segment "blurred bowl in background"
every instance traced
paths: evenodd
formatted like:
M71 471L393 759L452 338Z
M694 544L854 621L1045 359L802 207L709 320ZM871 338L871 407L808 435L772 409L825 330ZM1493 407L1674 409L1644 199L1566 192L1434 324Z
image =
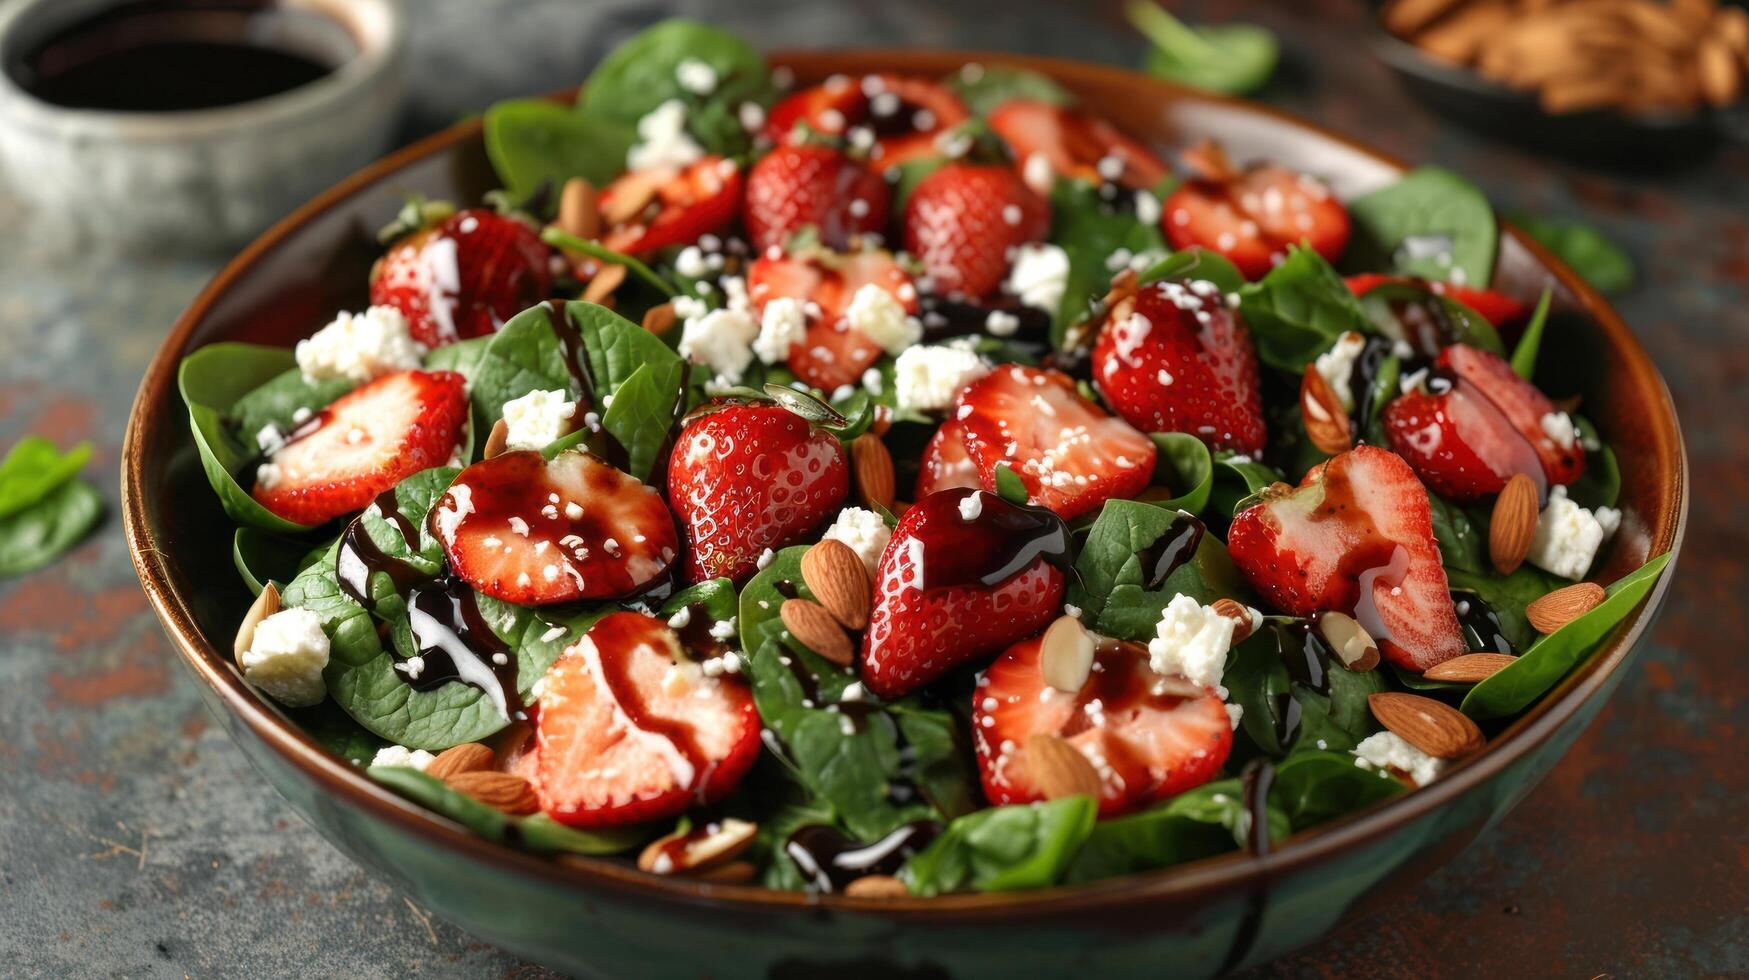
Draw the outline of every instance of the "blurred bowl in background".
M405 19L400 0L104 0L5 0L0 3L0 171L13 193L42 212L42 219L72 240L136 251L201 251L245 241L340 177L380 155L392 142L404 91Z

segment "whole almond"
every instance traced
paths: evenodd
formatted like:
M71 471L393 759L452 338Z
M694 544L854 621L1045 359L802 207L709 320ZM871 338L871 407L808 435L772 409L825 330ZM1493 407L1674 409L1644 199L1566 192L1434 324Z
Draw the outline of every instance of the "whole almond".
M1738 56L1725 38L1712 38L1701 44L1696 53L1696 69L1702 94L1713 107L1727 107L1736 101L1742 89L1742 74Z
M598 198L600 218L604 225L611 227L628 223L641 216L647 207L655 200L664 179L657 170L647 171L633 171L616 181L609 194Z
M574 177L566 181L562 189L559 203L558 224L561 230L574 237L589 240L599 236L601 228L601 218L596 188L588 181L580 177Z
M871 609L873 586L867 568L855 551L841 541L834 539L824 539L811 547L799 562L803 580L818 602L844 627L851 630L860 630L868 624Z
M1353 445L1348 416L1332 390L1313 364L1308 364L1302 378L1300 398L1305 431L1313 445L1322 452L1333 455L1348 451Z
M1254 632L1254 618L1252 612L1248 607L1230 598L1223 598L1216 601L1210 608L1214 613L1236 621L1231 643L1236 644L1246 639Z
M889 875L868 875L851 881L844 889L843 894L848 897L870 899L887 899L908 897L910 893L908 887L897 878Z
M1489 533L1490 560L1497 571L1504 575L1511 574L1522 564L1532 544L1538 520L1538 497L1536 487L1529 477L1519 472L1510 478L1496 499L1491 518Z
M1426 670L1422 675L1429 680L1463 683L1478 683L1514 662L1518 658L1507 654L1482 652L1462 655L1442 662Z
M1375 669L1381 660L1377 642L1353 617L1339 612L1325 612L1318 617L1317 626L1320 635L1329 643L1342 665L1351 671L1363 673Z
M493 770L475 770L458 773L443 780L450 788L477 801L509 814L522 815L533 813L539 808L538 800L530 782L522 776Z
M835 617L821 603L801 598L792 598L785 601L780 607L780 618L783 624L801 643L820 656L837 665L848 666L854 661L854 653L849 639Z
M651 307L645 314L642 321L643 328L650 333L657 336L667 335L679 318L672 303L665 303Z
M1531 626L1543 634L1553 633L1570 622L1599 605L1606 597L1605 589L1595 583L1581 582L1557 590L1534 600L1525 608L1525 615Z
M494 425L486 441L482 454L482 459L491 459L503 453L507 449L508 425L504 419L500 418Z
M1075 616L1063 615L1053 621L1043 634L1040 650L1040 670L1044 680L1051 687L1067 693L1078 693L1085 684L1090 674L1096 646L1094 639Z
M240 670L243 666L242 661L243 654L250 649L256 629L261 621L279 611L281 606L281 600L276 586L270 582L265 584L240 623L234 642L234 656Z
M1026 765L1035 783L1048 800L1054 800L1076 795L1088 795L1097 800L1102 789L1099 776L1085 756L1071 744L1057 735L1046 733L1036 733L1027 738L1023 748Z
M496 755L490 747L480 743L463 743L442 751L425 769L427 775L446 781L451 777L466 772L481 771L493 768L496 763Z
M1457 759L1485 745L1485 739L1473 720L1443 702L1424 696L1399 692L1381 692L1368 695L1368 705L1375 718L1386 728L1426 754L1443 759Z
M851 442L851 460L860 497L865 504L879 504L881 508L891 510L895 493L895 475L892 457L880 437L865 431Z
M671 833L652 842L640 853L637 864L641 870L663 874L678 874L702 871L728 863L743 853L753 844L757 834L757 824L728 817L719 823L711 824L682 833Z
M605 264L586 284L581 299L586 302L601 304L615 292L624 282L627 276L627 267L619 264Z

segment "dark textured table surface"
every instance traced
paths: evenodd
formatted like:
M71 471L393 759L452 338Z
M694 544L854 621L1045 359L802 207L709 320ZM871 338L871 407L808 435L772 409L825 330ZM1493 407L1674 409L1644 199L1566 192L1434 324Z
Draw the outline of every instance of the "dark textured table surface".
M1660 177L1624 177L1536 159L1449 128L1410 102L1356 41L1365 25L1360 0L1248 3L1180 4L1187 15L1262 21L1282 33L1289 64L1263 98L1414 161L1440 161L1478 179L1502 209L1586 217L1633 251L1642 279L1618 304L1666 374L1684 423L1695 493L1685 549L1663 618L1609 708L1540 787L1484 838L1388 910L1256 975L1679 977L1749 974L1749 796L1749 660L1745 631L1749 410L1749 151L1736 149ZM94 470L113 506L101 532L54 568L0 585L0 973L9 976L547 976L546 971L481 943L429 914L328 847L253 773L206 714L136 585L113 510L119 448L129 402L144 365L174 317L218 266L215 259L117 259L52 245L53 233L0 192L0 367L0 448L27 432L96 444ZM458 118L498 96L570 85L616 39L674 7L644 0L408 0L415 19L413 133ZM1143 51L1111 4L904 0L870 4L749 0L715 11L701 1L678 5L778 46L897 43L1001 49L1136 64Z

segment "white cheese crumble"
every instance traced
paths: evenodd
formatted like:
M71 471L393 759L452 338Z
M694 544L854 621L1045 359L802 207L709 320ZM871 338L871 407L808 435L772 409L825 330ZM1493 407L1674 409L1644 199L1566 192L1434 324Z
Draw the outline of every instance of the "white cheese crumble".
M245 680L288 707L304 707L320 703L327 694L322 672L329 660L330 646L319 617L308 609L292 608L282 610L262 620L256 627L249 647L240 658Z
M1020 321L1017 315L1001 310L991 310L986 317L985 329L990 335L998 337L1006 337L1011 336L1017 332L1020 325Z
M1055 173L1048 157L1043 152L1036 152L1029 155L1024 161L1022 171L1023 182L1036 193L1045 196L1049 196L1055 180Z
M1400 392L1405 395L1413 393L1421 388L1428 375L1428 369L1422 368L1402 376L1399 384Z
M1600 547L1619 527L1621 511L1607 507L1599 507L1594 511L1581 507L1569 499L1565 486L1551 488L1547 505L1539 517L1527 558L1531 564L1568 579L1581 580L1592 564Z
M379 749L371 761L370 766L387 767L404 767L424 771L435 759L434 753L421 749L410 749L402 745L394 744Z
M764 364L774 364L787 360L793 347L805 341L807 332L806 313L801 302L791 297L778 297L767 302L761 316L759 333L752 345L754 352Z
M1565 450L1570 450L1575 446L1578 436L1576 427L1572 419L1567 413L1558 411L1544 414L1540 420L1540 426L1545 435L1558 447Z
M386 306L372 306L359 315L341 311L330 323L296 345L295 356L301 372L310 380L345 378L361 384L387 374L420 367L428 348L411 338L407 319L399 309Z
M1360 767L1371 769L1386 769L1399 771L1406 775L1418 786L1424 786L1432 782L1445 767L1445 761L1422 752L1391 731L1381 731L1362 740L1352 751Z
M686 91L700 95L708 95L715 91L718 81L717 73L712 66L696 58L685 58L676 65L675 72L676 81Z
M737 384L754 358L753 343L760 333L760 326L748 313L734 310L715 310L685 322L678 350L684 358L710 366L720 382L730 385Z
M639 142L630 147L627 153L627 167L634 171L644 171L669 167L684 167L703 157L703 150L686 130L687 108L680 99L669 99L638 120L637 127Z
M989 373L991 368L977 353L959 348L938 345L911 347L899 355L895 365L895 388L898 408L926 411L946 409L967 385Z
M1016 249L1013 265L1005 285L1006 290L1027 305L1053 312L1060 306L1066 288L1069 271L1069 262L1066 252L1059 246L1048 243L1023 244Z
M841 541L857 554L872 576L875 571L882 553L890 540L892 532L882 517L873 511L856 507L846 507L838 515L834 523L826 529L821 538Z
M1365 338L1359 332L1347 331L1340 336L1330 350L1317 356L1315 364L1316 369L1347 411L1354 409L1354 398L1351 388L1351 378L1354 364L1366 346Z
M1179 595L1172 600L1163 611L1156 629L1157 637L1149 642L1150 665L1158 674L1182 676L1203 687L1219 687L1236 622L1186 595Z
M506 424L506 448L513 450L540 450L565 435L569 430L576 405L563 390L542 390L538 389L503 404L503 417Z
M958 510L963 521L975 521L981 516L983 504L981 491L973 491L959 501Z
M1233 730L1237 730L1240 725L1243 714L1243 709L1241 705L1229 703L1224 705L1224 707L1228 715L1230 724Z
M1162 204L1156 196L1145 190L1135 191L1135 212L1138 221L1147 226L1152 226L1159 223L1162 215Z
M865 283L854 295L845 313L849 325L880 346L889 354L896 356L921 339L922 329L920 322L906 314L905 309L889 291L875 283Z

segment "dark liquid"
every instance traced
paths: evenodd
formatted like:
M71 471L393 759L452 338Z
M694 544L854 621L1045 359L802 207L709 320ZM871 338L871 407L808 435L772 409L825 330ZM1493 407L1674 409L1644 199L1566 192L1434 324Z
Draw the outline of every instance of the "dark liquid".
M1278 742L1284 749L1292 742L1301 725L1301 705L1291 694L1293 685L1301 685L1318 694L1329 694L1329 673L1333 652L1309 619L1289 623L1270 622L1266 628L1276 644L1278 654L1291 681L1289 691L1275 696L1274 727Z
M1046 508L1010 503L992 493L956 489L936 492L913 506L925 509L931 533L922 536L921 588L925 591L972 585L995 586L1024 571L1040 560L1069 572L1073 568L1072 536L1063 520ZM968 520L959 511L960 500L973 493L982 493L979 515Z
M5 67L24 89L43 101L71 108L132 112L168 112L206 109L249 102L286 92L326 77L356 52L356 44L340 24L308 11L284 8L265 0L152 0L117 6L65 28Z
M495 634L480 612L473 590L457 579L447 578L414 588L407 598L412 634L424 668L409 682L418 690L433 689L455 679L483 691L508 719L520 716L522 708L518 682L518 666L515 652Z
M796 830L784 844L784 849L816 889L823 892L838 892L854 880L871 875L892 875L899 870L910 856L924 849L941 831L940 825L930 820L920 820L901 826L880 840L866 845L851 840L835 828L827 825L807 825Z
M1147 576L1143 587L1150 591L1160 588L1173 571L1192 560L1196 554L1206 529L1201 521L1190 515L1180 513L1175 515L1166 533L1136 556Z
M1472 652L1516 653L1514 646L1505 634L1497 615L1477 593L1453 590L1451 595L1467 647Z
M1024 349L1042 351L1048 343L1051 321L1049 312L1039 308L1026 305L1011 297L1000 297L978 302L929 294L920 298L921 319L926 340L934 344L959 336L981 336L987 334L990 314L997 311L1011 315L1018 321L1015 331L1007 336L998 338Z

